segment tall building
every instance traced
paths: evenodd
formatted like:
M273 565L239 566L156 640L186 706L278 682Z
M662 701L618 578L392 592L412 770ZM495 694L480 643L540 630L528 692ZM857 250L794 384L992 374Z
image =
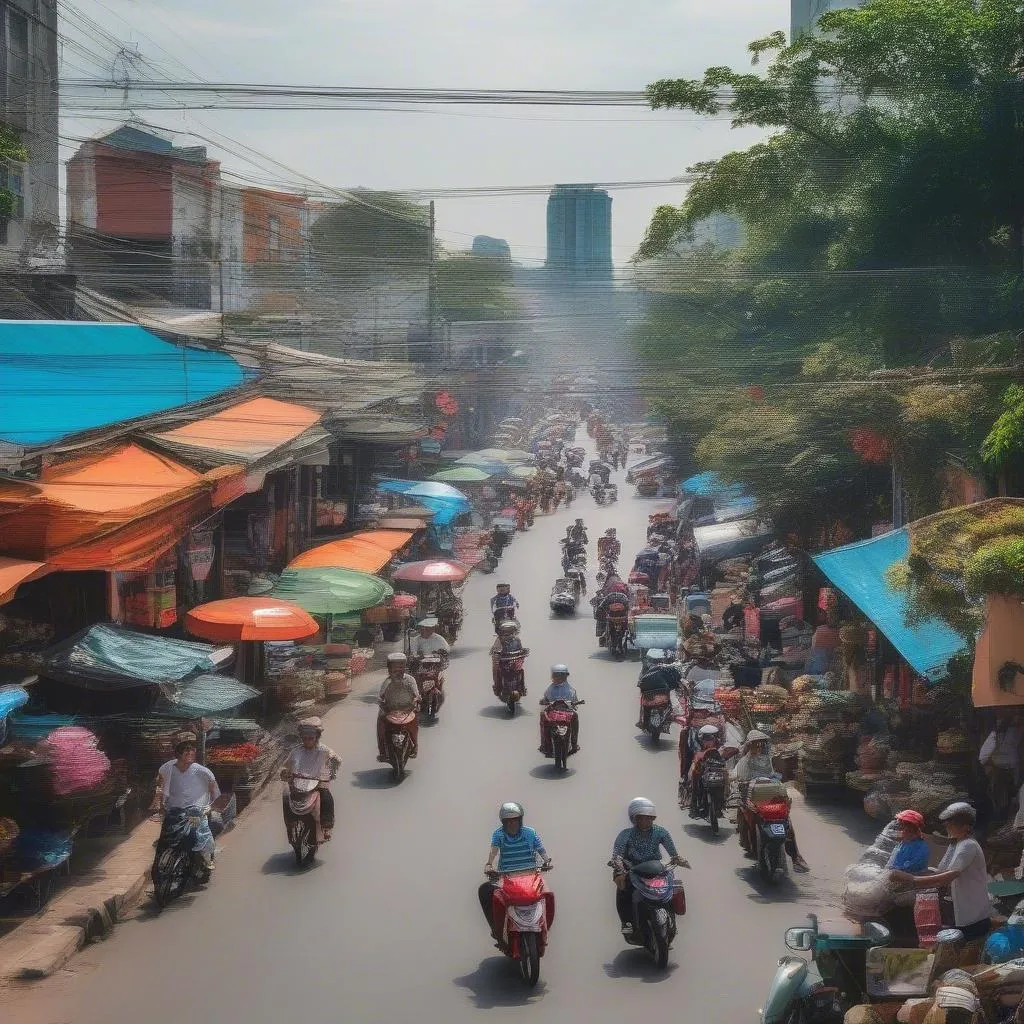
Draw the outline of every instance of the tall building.
M0 163L0 185L13 194L13 208L9 217L0 218L0 261L6 268L24 264L29 257L54 257L58 247L59 198L58 119L58 21L56 0L0 0L0 122L17 132L28 156L24 163Z
M612 269L611 248L611 199L606 191L583 185L558 185L550 193L547 206L547 269L571 274L593 276L610 275Z
M828 11L845 8L859 7L864 0L791 0L791 38L793 39L802 34L814 31L819 18Z

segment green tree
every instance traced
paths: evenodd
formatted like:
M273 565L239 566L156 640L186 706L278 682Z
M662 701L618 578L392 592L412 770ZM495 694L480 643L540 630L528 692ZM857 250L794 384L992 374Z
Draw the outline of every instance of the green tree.
M28 160L28 154L19 134L15 129L0 123L0 167L4 167L10 162L22 162ZM16 199L15 194L5 187L0 187L0 219L8 219L13 212Z
M500 320L514 318L518 313L518 306L513 297L512 267L509 261L496 257L478 256L468 253L444 254L436 263L436 280L438 311L441 317L450 321Z

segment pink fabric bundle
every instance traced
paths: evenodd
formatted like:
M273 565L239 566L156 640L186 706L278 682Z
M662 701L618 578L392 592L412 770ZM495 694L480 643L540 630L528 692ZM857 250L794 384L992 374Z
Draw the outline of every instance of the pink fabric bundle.
M89 729L73 726L67 726L54 729L42 743L40 749L49 758L54 792L58 797L97 787L106 777L111 767L110 759L98 748L98 738Z

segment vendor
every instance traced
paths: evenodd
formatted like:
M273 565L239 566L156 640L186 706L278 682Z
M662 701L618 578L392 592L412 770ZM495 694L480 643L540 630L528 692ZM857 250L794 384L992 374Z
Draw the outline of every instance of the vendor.
M1021 732L1016 714L1001 714L997 719L995 726L980 748L979 759L989 783L989 793L996 816L1001 817L1009 808L1013 794L1020 785L1020 754Z
M724 631L728 632L738 628L743 625L745 616L745 607L741 602L738 595L734 593L730 597L730 602L723 614L722 622Z
M904 872L914 875L927 871L930 854L928 843L923 837L924 817L919 812L907 809L899 812L894 819L898 824L900 840L893 852L886 866L890 869Z
M952 841L934 873L921 874L898 870L893 872L893 879L906 883L914 889L950 888L954 913L954 924L963 934L966 942L982 940L988 935L991 925L992 908L988 890L988 876L983 849L972 835L976 818L975 808L964 802L955 802L947 807L940 816Z

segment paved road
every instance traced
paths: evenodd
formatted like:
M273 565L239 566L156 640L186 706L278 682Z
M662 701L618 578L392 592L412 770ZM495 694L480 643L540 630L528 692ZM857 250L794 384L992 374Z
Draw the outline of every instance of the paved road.
M373 693L367 683L331 714L325 739L346 759L335 787L339 828L316 868L295 874L281 823L276 785L227 838L212 887L156 916L145 908L51 981L4 995L10 1018L42 1024L165 1024L185 1019L269 1022L303 1018L357 1022L473 1021L485 1010L526 1011L532 1021L622 1020L649 1011L730 1022L754 1021L787 928L834 896L838 875L872 831L857 813L819 812L796 805L795 820L812 873L765 891L740 853L730 827L712 841L705 826L687 822L675 805L675 742L654 750L636 735L636 665L611 663L596 647L590 615L564 622L550 620L546 598L556 570L557 541L571 515L585 515L593 542L608 525L618 526L626 559L641 546L651 503L636 499L620 479L623 501L603 510L582 498L571 511L542 519L508 549L498 574L510 581L522 604L523 637L534 653L527 664L530 692L524 712L512 722L490 694L487 648L491 639L486 604L498 576L474 578L467 590L466 627L450 672L450 696L438 725L421 730L421 754L408 778L396 788L375 761ZM490 945L475 897L498 805L509 798L522 801L557 864L548 879L558 898L558 914L537 990L525 992L514 967ZM629 799L640 793L654 799L693 870L684 873L689 905L667 974L655 971L642 951L622 946L606 861ZM582 710L581 751L558 778L537 753L537 705L549 663L565 660L587 704Z

